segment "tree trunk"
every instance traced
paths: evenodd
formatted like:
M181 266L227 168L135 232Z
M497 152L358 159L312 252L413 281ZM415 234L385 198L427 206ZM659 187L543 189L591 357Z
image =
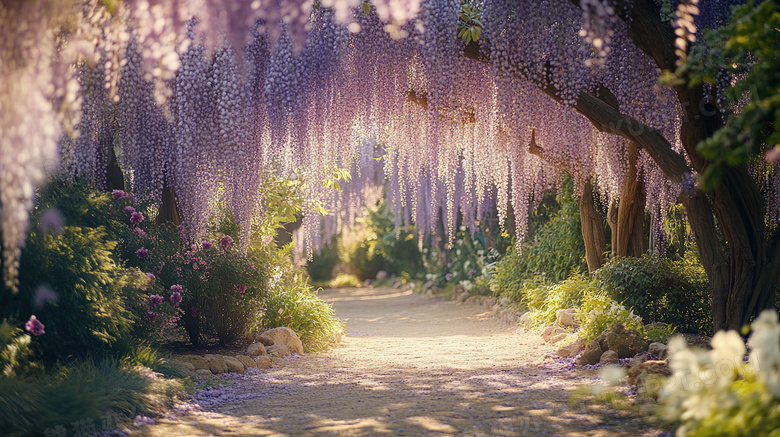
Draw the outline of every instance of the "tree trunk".
M170 186L166 180L164 184L162 195L162 200L156 222L158 224L167 223L165 222L171 223L177 226L181 224L181 220L176 201L174 188Z
M612 249L616 256L640 257L648 251L645 235L645 206L646 200L644 190L644 185L640 177L638 177L637 164L638 149L635 143L630 143L628 157L629 165L629 170L623 182L617 213L616 237L613 241L617 244Z
M583 191L578 200L581 222L581 230L585 247L587 264L590 274L601 267L605 262L604 253L606 250L606 241L603 226L603 217L595 210L591 180L588 180L585 184Z
M108 145L109 157L106 174L106 179L105 186L108 191L119 190L125 191L125 184L123 172L119 166L113 145Z

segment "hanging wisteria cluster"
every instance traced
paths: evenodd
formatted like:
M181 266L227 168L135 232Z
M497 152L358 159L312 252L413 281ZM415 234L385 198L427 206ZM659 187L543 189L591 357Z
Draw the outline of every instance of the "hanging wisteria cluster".
M259 193L266 174L303 179L306 197L301 247L316 248L341 225L355 219L366 193L386 181L399 226L415 223L420 232L434 231L440 219L449 235L454 235L459 211L471 227L496 208L502 223L512 205L519 239L525 236L528 211L566 170L580 188L591 178L607 202L618 197L628 170L626 140L600 132L571 107L580 93L610 89L621 112L661 132L682 155L679 139L681 112L672 90L659 87L657 67L627 37L627 26L609 0L588 0L576 5L567 0L535 1L485 0L481 3L484 62L464 57L464 43L457 38L460 0L332 0L178 1L125 0L111 10L98 1L36 1L0 5L2 82L19 84L0 90L0 192L5 278L12 281L34 188L44 178L43 163L59 164L68 174L102 183L110 149L114 147L133 191L147 191L160 200L165 189L174 191L186 234L193 239L202 233L219 202L232 212L245 234L262 211ZM660 217L679 195L681 188L670 183L643 150L637 163L651 211ZM321 184L338 168L349 169L353 176L338 194ZM321 218L316 212L322 204L335 213ZM679 6L693 18L692 1ZM560 102L551 99L543 90L555 89Z

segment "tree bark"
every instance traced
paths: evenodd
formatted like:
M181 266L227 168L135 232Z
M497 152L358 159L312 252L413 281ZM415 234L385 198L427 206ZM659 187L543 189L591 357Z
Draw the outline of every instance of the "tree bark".
M157 216L156 223L160 224L168 222L177 226L181 224L181 220L176 201L174 188L170 186L166 180L164 184L162 195L162 202Z
M624 180L621 192L617 214L616 237L614 241L617 245L612 249L616 256L641 257L648 249L645 234L645 205L646 201L643 181L638 177L637 164L638 147L632 142L629 147L628 159L629 163L629 170Z
M591 180L588 180L585 184L583 191L578 200L581 222L581 230L585 247L586 255L586 260L589 272L592 273L601 267L605 262L604 253L606 250L606 240L603 225L603 218L596 210L594 206L593 192Z
M125 191L125 184L123 172L119 166L115 151L113 145L108 145L109 158L106 173L106 177L105 186L108 191L118 190Z

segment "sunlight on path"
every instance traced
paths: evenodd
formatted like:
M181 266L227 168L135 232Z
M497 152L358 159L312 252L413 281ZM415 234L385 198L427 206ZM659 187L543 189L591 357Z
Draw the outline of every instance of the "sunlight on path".
M280 361L264 373L231 377L237 381L229 387L214 389L213 400L194 407L184 406L180 412L134 434L140 436L227 435L267 436L406 436L429 435L490 436L563 435L578 436L659 435L654 430L644 429L636 418L595 406L569 407L568 394L579 384L595 383L592 373L584 375L563 372L543 363L545 354L551 350L538 335L521 332L496 320L480 307L458 304L391 289L359 289L326 290L320 296L334 303L338 316L347 321L347 335L341 345L328 352Z

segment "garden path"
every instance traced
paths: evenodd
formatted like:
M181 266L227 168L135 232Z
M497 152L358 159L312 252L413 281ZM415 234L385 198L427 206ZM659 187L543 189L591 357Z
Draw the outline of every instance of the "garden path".
M263 373L235 376L233 385L214 389L214 400L201 401L199 406L178 408L179 412L134 432L138 436L240 435L253 436L410 436L430 435L491 436L565 435L570 436L654 436L660 432L645 427L636 416L595 405L569 404L569 394L579 386L596 384L594 372L567 372L544 356L551 350L538 335L511 327L495 319L481 307L461 304L387 288L323 290L321 297L333 303L338 316L347 322L347 333L341 345L327 352L282 360Z

